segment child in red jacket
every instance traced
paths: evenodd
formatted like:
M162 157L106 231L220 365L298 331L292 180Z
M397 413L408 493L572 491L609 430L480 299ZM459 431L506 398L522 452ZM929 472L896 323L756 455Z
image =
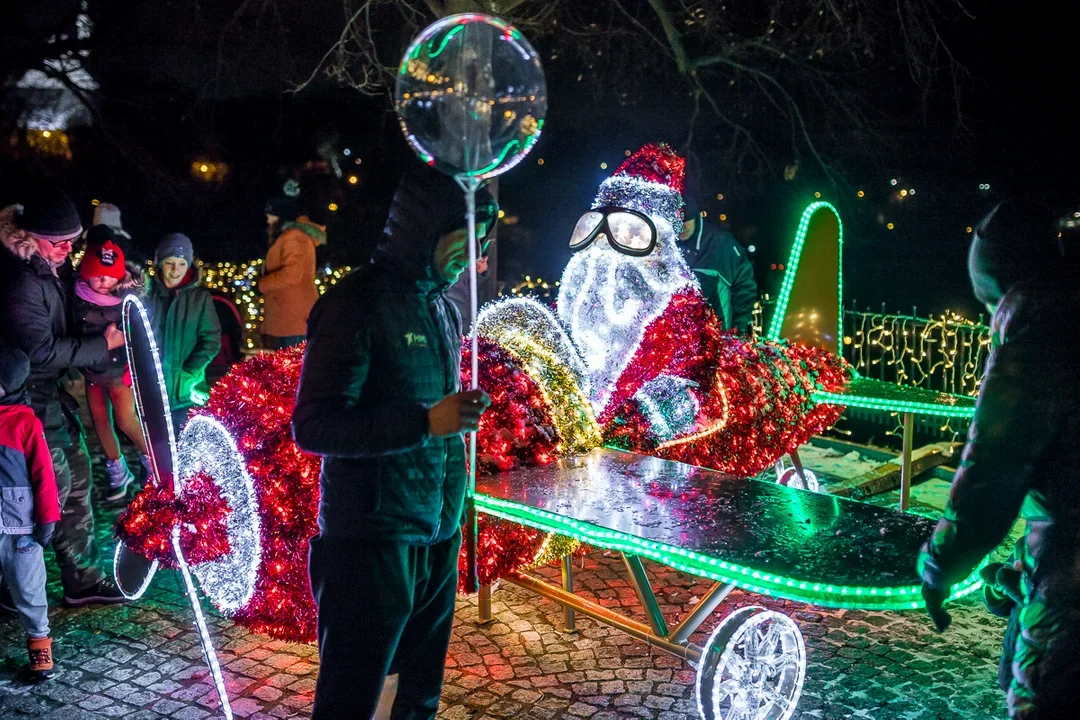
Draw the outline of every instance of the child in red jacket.
M7 584L23 627L27 632L31 672L39 679L47 678L53 668L52 641L49 636L48 609L45 586L47 576L42 549L51 542L55 526L60 518L58 492L49 450L45 440L42 425L26 402L25 382L29 374L29 358L17 348L0 346L0 491L0 576Z

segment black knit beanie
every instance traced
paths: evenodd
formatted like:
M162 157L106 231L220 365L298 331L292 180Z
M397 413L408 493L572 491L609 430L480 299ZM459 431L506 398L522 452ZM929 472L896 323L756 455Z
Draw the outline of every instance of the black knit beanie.
M991 307L995 307L1014 284L1028 280L1050 280L1061 276L1065 271L1064 256L1053 213L1041 204L1022 200L1010 200L1000 204L979 223L969 250L968 269L974 292L979 301Z
M0 386L3 390L5 395L12 395L22 389L26 382L30 370L28 357L22 350L0 343Z
M50 187L38 187L27 192L21 205L21 209L16 218L16 223L19 228L35 236L56 242L77 238L82 232L82 225L78 212L69 197L61 189Z

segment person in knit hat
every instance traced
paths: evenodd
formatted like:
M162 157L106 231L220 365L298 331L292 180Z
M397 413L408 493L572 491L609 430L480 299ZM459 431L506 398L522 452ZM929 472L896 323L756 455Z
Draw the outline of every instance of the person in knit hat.
M992 347L977 404L945 512L918 559L927 609L940 631L951 622L942 605L953 583L966 576L1007 537L1019 516L1025 520L1024 536L1017 542L1010 563L989 566L981 575L992 585L986 596L996 614L1012 608L999 676L1007 690L1011 718L1074 717L1080 679L1080 572L1080 376L1075 369L1080 348L1080 274L1062 244L1053 214L1034 202L1010 201L997 206L978 226L969 252L969 270L975 296L994 313L991 322Z
M20 349L0 344L0 446L6 461L0 464L0 487L3 491L0 501L0 577L6 582L21 623L27 634L31 673L43 680L53 670L52 641L49 635L48 608L45 585L46 573L43 551L50 543L60 516L57 486L49 450L40 421L26 404L25 383L30 371L29 359Z
M143 266L147 259L137 246L133 238L122 225L120 209L116 205L108 203L101 203L94 209L92 226L85 232L85 239L87 247L110 240L120 247L124 252L128 263L132 263Z
M326 243L326 225L312 219L312 215L324 220L314 206L318 202L313 191L306 196L301 192L294 206L299 215L280 224L281 230L270 246L263 266L264 276L259 280L258 287L264 298L262 333L262 344L265 349L280 349L294 346L304 341L308 316L319 295L315 282L316 248ZM268 205L268 225L273 226L272 217L281 222L289 210L291 197ZM270 209L279 214L271 216Z
M191 409L206 402L209 390L206 380L206 370L221 348L221 330L211 295L201 284L198 266L194 262L194 249L190 238L181 233L170 233L161 239L155 253L156 273L149 289L148 300L151 321L161 357L164 376L175 432L179 433Z
M82 224L73 203L61 190L50 187L30 187L24 191L22 205L0 212L0 312L0 335L29 356L28 401L42 425L49 448L63 512L54 543L66 605L125 602L123 595L100 569L90 492L91 466L81 432L71 433L65 419L60 378L70 370L108 363L109 352L124 345L123 333L114 323L105 327L103 333L91 338L77 337L70 326L69 313L74 275L69 257L73 241L81 235ZM64 401L74 403L70 395Z
M145 476L149 476L151 467L140 421L136 410L134 393L125 350L117 349L110 352L108 364L82 369L86 384L86 394L96 433L107 458L106 467L109 483L106 501L122 500L134 478L122 454L113 421L140 451ZM72 311L76 334L80 337L93 337L103 332L108 325L122 323L122 298L128 294L142 295L145 291L145 276L140 267L126 262L123 249L109 238L88 247L78 268L79 278L75 281Z

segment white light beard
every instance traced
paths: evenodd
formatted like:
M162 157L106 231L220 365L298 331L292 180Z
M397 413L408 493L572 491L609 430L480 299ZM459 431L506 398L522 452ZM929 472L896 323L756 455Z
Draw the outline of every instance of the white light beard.
M675 243L673 230L667 221L653 217L659 236L657 247L646 257L630 256L616 251L602 234L590 246L572 256L562 277L557 305L560 320L568 326L571 339L581 355L590 379L590 400L596 413L601 413L609 401L620 377L634 355L649 324L662 314L674 294L687 286L696 286L696 282Z

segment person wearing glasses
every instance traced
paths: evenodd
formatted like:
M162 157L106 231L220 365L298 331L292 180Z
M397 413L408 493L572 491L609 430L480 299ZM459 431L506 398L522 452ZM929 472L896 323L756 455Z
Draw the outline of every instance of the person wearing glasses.
M74 423L62 403L73 404L75 400L61 390L60 379L68 370L106 365L110 351L124 346L123 332L111 323L100 336L77 338L68 323L74 276L70 257L73 242L83 233L80 218L71 200L59 189L43 187L25 191L23 205L6 209L0 217L0 239L5 249L0 260L0 330L6 341L24 352L30 358L29 401L46 434L63 511L53 542L60 570L66 606L125 602L124 596L99 567L90 492L91 466L80 428L72 435L67 426ZM4 594L0 594L0 607L9 602Z
M317 719L373 717L386 677L393 667L399 678L392 717L434 718L438 708L454 611L467 474L463 433L475 429L490 400L482 390L461 392L460 372L462 321L444 292L467 270L469 251L463 194L453 179L423 165L407 172L394 197L383 238L372 262L327 290L310 313L304 361L293 418L294 440L303 451L321 456L319 534L311 540L309 574L318 612L319 671L312 717ZM489 193L481 189L476 202L490 214L497 212Z

